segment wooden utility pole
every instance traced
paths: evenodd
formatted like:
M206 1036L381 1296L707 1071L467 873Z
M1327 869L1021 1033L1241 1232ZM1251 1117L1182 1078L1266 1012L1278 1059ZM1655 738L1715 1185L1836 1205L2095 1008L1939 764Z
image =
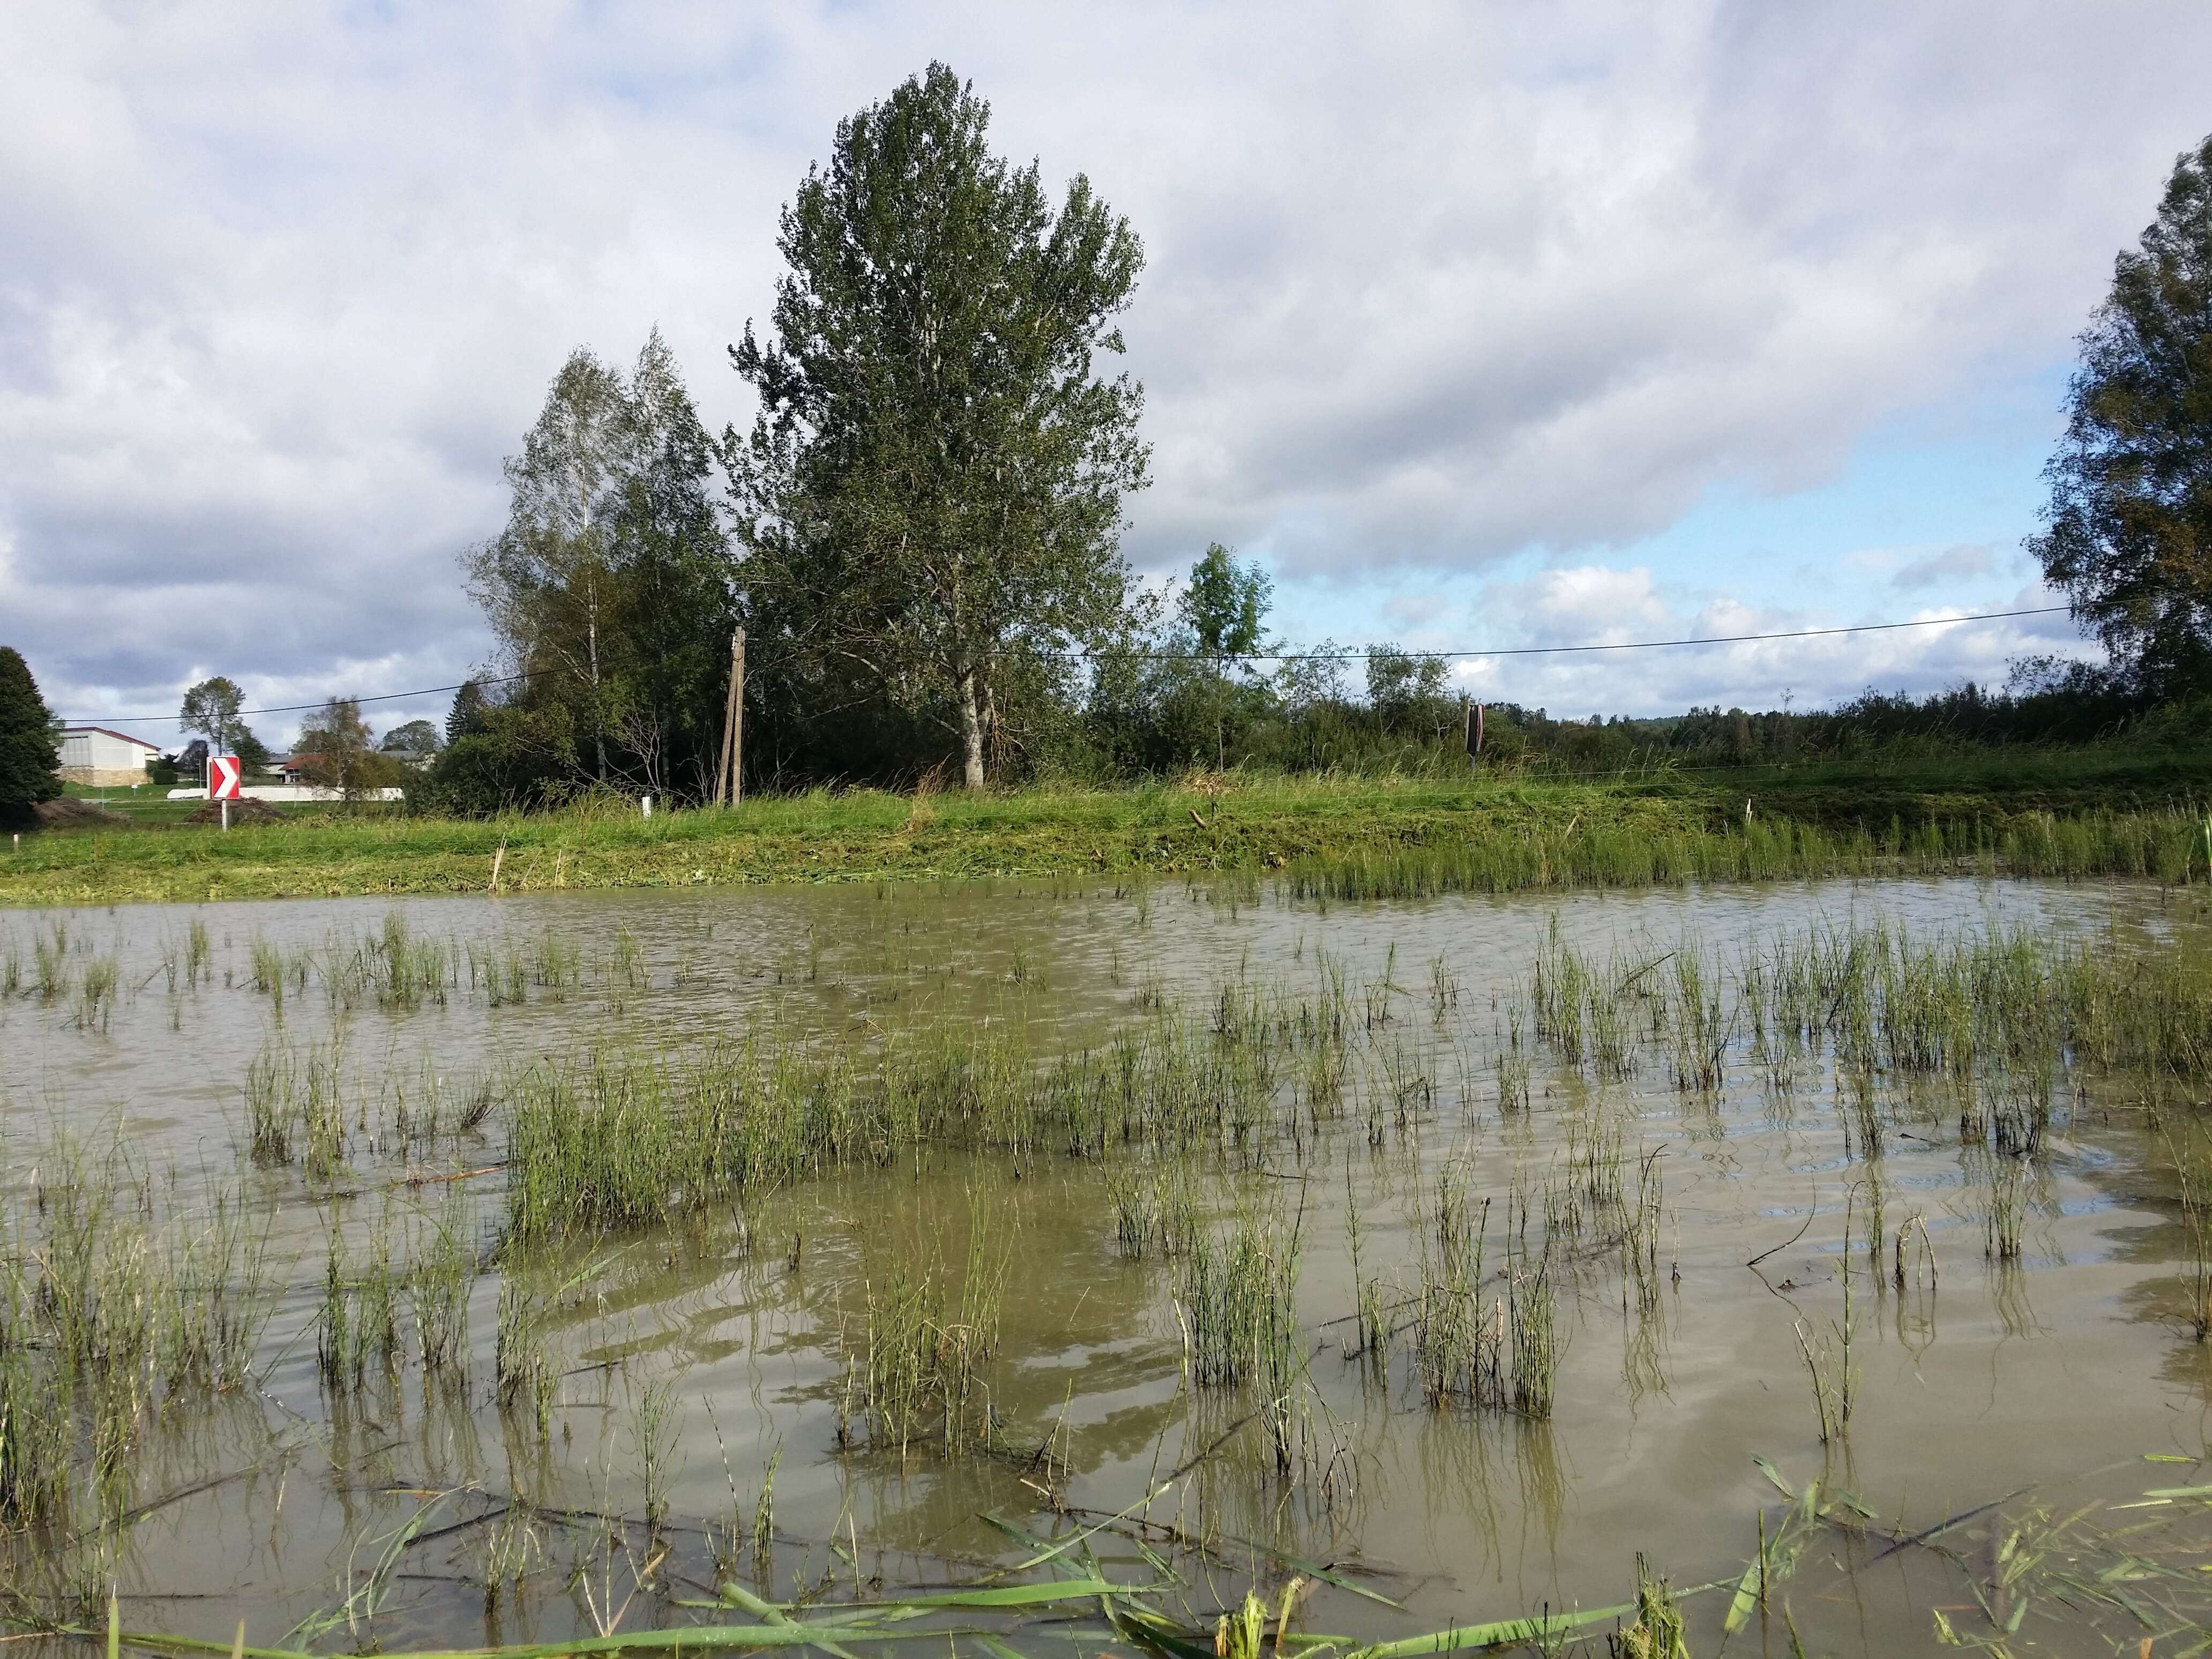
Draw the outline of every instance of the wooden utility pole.
M744 630L740 627L733 631L731 672L726 703L726 722L715 794L717 805L733 805L741 798L742 717L744 670Z

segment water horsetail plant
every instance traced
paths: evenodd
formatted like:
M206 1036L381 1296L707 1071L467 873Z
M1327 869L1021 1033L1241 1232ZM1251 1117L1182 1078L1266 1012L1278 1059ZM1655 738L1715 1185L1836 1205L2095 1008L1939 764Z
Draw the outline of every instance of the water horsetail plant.
M1178 1301L1184 1324L1185 1370L1193 1384L1200 1388L1232 1388L1260 1382L1281 1372L1300 1342L1294 1302L1302 1248L1297 1230L1245 1206L1240 1206L1226 1235L1211 1229L1200 1230L1183 1265Z
M2001 1263L2015 1262L2021 1257L2026 1217L2027 1175L2023 1161L2000 1152L1988 1159L1984 1219L1985 1253L1990 1260Z
M502 1414L526 1411L537 1439L543 1443L550 1436L552 1410L557 1390L557 1375L544 1342L544 1311L511 1265L502 1274L498 1297L495 1357L495 1399Z
M1814 1392L1820 1441L1825 1444L1832 1444L1846 1436L1856 1402L1859 1373L1853 1351L1858 1322L1854 1307L1848 1231L1838 1273L1842 1289L1842 1316L1826 1321L1826 1330L1816 1332L1803 1318L1797 1320L1793 1327Z
M368 1249L361 1259L349 1258L338 1229L333 1224L328 1237L323 1303L317 1321L318 1366L325 1388L336 1395L360 1391L374 1376L390 1380L398 1375L402 1353L400 1310L407 1274L392 1263L388 1211L381 1214L371 1231Z
M1380 1282L1365 1273L1363 1255L1365 1231L1352 1165L1348 1160L1346 1165L1346 1237L1355 1300L1353 1320L1356 1334L1354 1352L1365 1361L1365 1373L1370 1379L1382 1376L1390 1342L1390 1332Z
M657 1538L667 1522L669 1481L680 1427L681 1412L674 1403L672 1382L665 1380L631 1384L631 1444L640 1471L647 1535Z

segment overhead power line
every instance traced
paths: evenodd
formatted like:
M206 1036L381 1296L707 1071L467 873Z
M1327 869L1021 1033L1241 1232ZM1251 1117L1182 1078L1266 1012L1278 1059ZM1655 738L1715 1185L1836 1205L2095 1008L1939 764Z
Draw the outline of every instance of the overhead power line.
M1443 650L1407 650L1398 654L1414 659L1439 660L1645 650L1807 639L1907 629L2064 613L2070 606L2055 605L1856 625L1665 640ZM1340 652L1255 653L1131 653L1140 660L1287 662L1331 660L1363 654L1352 647ZM528 672L508 675L475 677L463 683L349 699L358 703L401 700L456 692L470 683L481 687L515 683L532 677ZM151 720L174 718L167 713L64 717L66 724L91 724L101 720ZM239 717L320 710L328 705L326 700L311 703L241 709Z
M2071 607L2058 605L1850 626L1668 640L1448 650L1405 650L1397 653L1413 659L1454 659L1640 650L1810 638L1937 626L2064 612ZM1314 661L1361 655L1358 648L1347 647L1342 652L1212 653L1134 653L1146 660L1243 661Z
M511 675L472 677L471 680L459 684L344 699L359 703L410 699L459 691L465 684L483 687L513 683L532 677L526 672ZM61 716L64 724L93 724L100 721L154 720L174 718L173 714L106 714L83 717ZM323 710L331 698L305 704L268 707L238 710L236 717Z

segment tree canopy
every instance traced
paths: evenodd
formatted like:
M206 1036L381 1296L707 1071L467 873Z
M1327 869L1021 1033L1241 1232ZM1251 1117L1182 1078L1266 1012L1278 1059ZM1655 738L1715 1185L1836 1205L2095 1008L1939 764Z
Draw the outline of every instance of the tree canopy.
M966 782L980 787L1000 701L1018 683L1049 683L1071 645L1109 634L1121 618L1128 574L1117 550L1121 495L1144 485L1147 451L1135 434L1142 388L1097 373L1097 361L1124 349L1113 319L1127 307L1143 260L1138 239L1077 174L1054 211L1035 162L1017 168L988 148L988 106L940 63L839 125L829 165L811 169L781 218L781 277L767 340L748 325L732 360L762 399L749 440L726 440L744 562L749 634L771 684L804 709L872 697L954 733Z
M14 647L0 647L0 822L20 823L27 820L37 804L55 799L62 793L55 721L23 657Z
M2137 247L2117 257L2112 289L2080 338L2081 361L2068 388L2066 433L2045 471L2051 490L2045 532L2029 542L2050 582L2067 592L2075 616L2098 632L2118 669L2140 691L2160 696L2212 684L2212 138L2179 157L2157 213Z
M1227 549L1215 542L1194 564L1180 603L1181 612L1192 631L1198 652L1218 658L1233 658L1261 650L1263 643L1262 626L1272 600L1272 583L1257 561L1239 563Z
M369 790L392 786L400 781L398 763L375 750L373 731L362 716L356 699L333 697L305 721L295 748L307 781L319 787L337 790L346 801L356 801Z
M386 732L379 746L381 752L397 757L404 762L414 764L422 763L433 757L443 745L437 726L428 720L416 719L394 727Z
M510 701L526 708L563 708L596 781L700 791L716 748L734 603L727 547L712 495L715 453L667 347L655 329L628 376L579 347L555 376L538 419L504 470L512 489L508 523L501 533L464 557L471 594L483 608L511 671L525 677ZM483 714L483 690L465 685L447 733L458 740Z

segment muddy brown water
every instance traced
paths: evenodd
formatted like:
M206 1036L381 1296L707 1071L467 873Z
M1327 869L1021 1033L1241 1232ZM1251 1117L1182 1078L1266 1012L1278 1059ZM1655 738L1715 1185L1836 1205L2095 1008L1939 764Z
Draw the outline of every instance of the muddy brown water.
M265 1048L338 1044L366 1125L398 1086L457 1097L544 1056L611 1042L681 1058L719 1037L769 1028L866 1048L890 1027L1019 1020L1040 1052L1097 1043L1168 1006L1202 1029L1215 988L1236 980L1299 991L1331 960L1389 1016L1354 1046L1352 1091L1391 1090L1409 1056L1431 1087L1374 1140L1358 1107L1291 1155L1199 1176L1212 1217L1263 1200L1299 1224L1310 1413L1326 1468L1285 1484L1241 1431L1145 1511L1209 1547L1176 1559L1194 1617L1321 1564L1334 1574L1298 1622L1374 1639L1628 1598L1638 1552L1680 1587L1738 1577L1784 1503L1759 1456L1795 1492L1814 1477L1862 1499L1883 1532L1908 1534L2010 1494L2010 1505L1944 1536L1994 1584L2008 1525L2044 1506L2163 1522L2212 1449L2212 1370L2186 1322L2188 1248L2163 1139L2130 1110L2067 1090L2033 1160L2023 1260L2001 1270L1986 1259L1978 1162L1935 1105L1886 1084L1875 1152L1824 1060L1778 1098L1737 1047L1721 1090L1685 1096L1655 1063L1604 1087L1536 1048L1526 1116L1501 1115L1490 1059L1550 929L1598 958L1700 945L1720 957L1808 927L1890 922L1919 939L2014 926L2141 945L2203 921L2149 887L1950 882L1838 884L1398 904L1291 904L1270 889L858 888L161 907L0 916L0 963L17 963L18 991L0 1001L6 1205L33 1231L55 1130L125 1146L167 1205L185 1211L241 1174L246 1068ZM491 1401L501 1133L498 1115L410 1164L364 1128L350 1146L355 1196L312 1193L295 1169L244 1172L286 1273L251 1387L151 1430L135 1486L147 1509L102 1561L132 1626L271 1644L374 1583L379 1605L314 1636L323 1649L562 1639L605 1624L610 1595L628 1627L708 1617L673 1605L709 1591L704 1533L774 1475L773 1594L830 1577L876 1593L971 1577L1024 1553L988 1516L1040 1534L1135 1505L1241 1414L1187 1389L1174 1265L1123 1258L1098 1170L1070 1159L911 1152L884 1167L792 1184L734 1214L574 1248L580 1281L551 1343L563 1372L547 1446L520 1445ZM1548 1420L1425 1404L1401 1342L1379 1382L1353 1346L1346 1193L1358 1196L1366 1271L1411 1288L1425 1185L1455 1159L1503 1216L1516 1173L1559 1170L1598 1096L1633 1154L1659 1150L1665 1193L1658 1305L1642 1311L1606 1262L1560 1277L1558 1399ZM1007 1273L1001 1345L988 1371L1006 1445L1050 1445L1065 1463L841 1449L838 1403L860 1308L892 1257L965 1256L977 1216ZM471 1285L466 1382L331 1401L313 1364L325 1231L392 1206L459 1218L485 1267ZM1728 1650L1790 1651L1780 1602L1808 1652L1934 1651L1937 1620L1997 1639L2008 1607L1954 1562L1826 1534ZM399 915L413 936L447 942L453 984L404 1011L329 994L325 970ZM671 1556L632 1594L647 1546L631 1537L579 1577L590 1513L636 1515L643 1500L641 1398L666 1388ZM1923 1214L1937 1273L1902 1293L1844 1244L1847 1192L1875 1175L1890 1225ZM1854 1274L1856 1411L1840 1443L1822 1444L1798 1333L1843 1318L1841 1269ZM2048 1606L2010 1637L2015 1651L2096 1651L2176 1633ZM556 964L515 1003L471 987L469 945ZM281 1008L252 982L255 947L309 966ZM493 1534L527 1567L520 1592L484 1594ZM1689 1602L1696 1652L1717 1645L1725 1590ZM1153 1571L1118 1534L1099 1535L1100 1559L1134 1579ZM88 1009L84 967L110 958L118 988ZM33 1595L52 1589L21 1548L9 1571ZM519 1534L497 1516L520 1494L541 1518ZM51 998L34 987L41 947L64 963ZM1026 1636L1095 1651L1124 1644L1079 1632Z

